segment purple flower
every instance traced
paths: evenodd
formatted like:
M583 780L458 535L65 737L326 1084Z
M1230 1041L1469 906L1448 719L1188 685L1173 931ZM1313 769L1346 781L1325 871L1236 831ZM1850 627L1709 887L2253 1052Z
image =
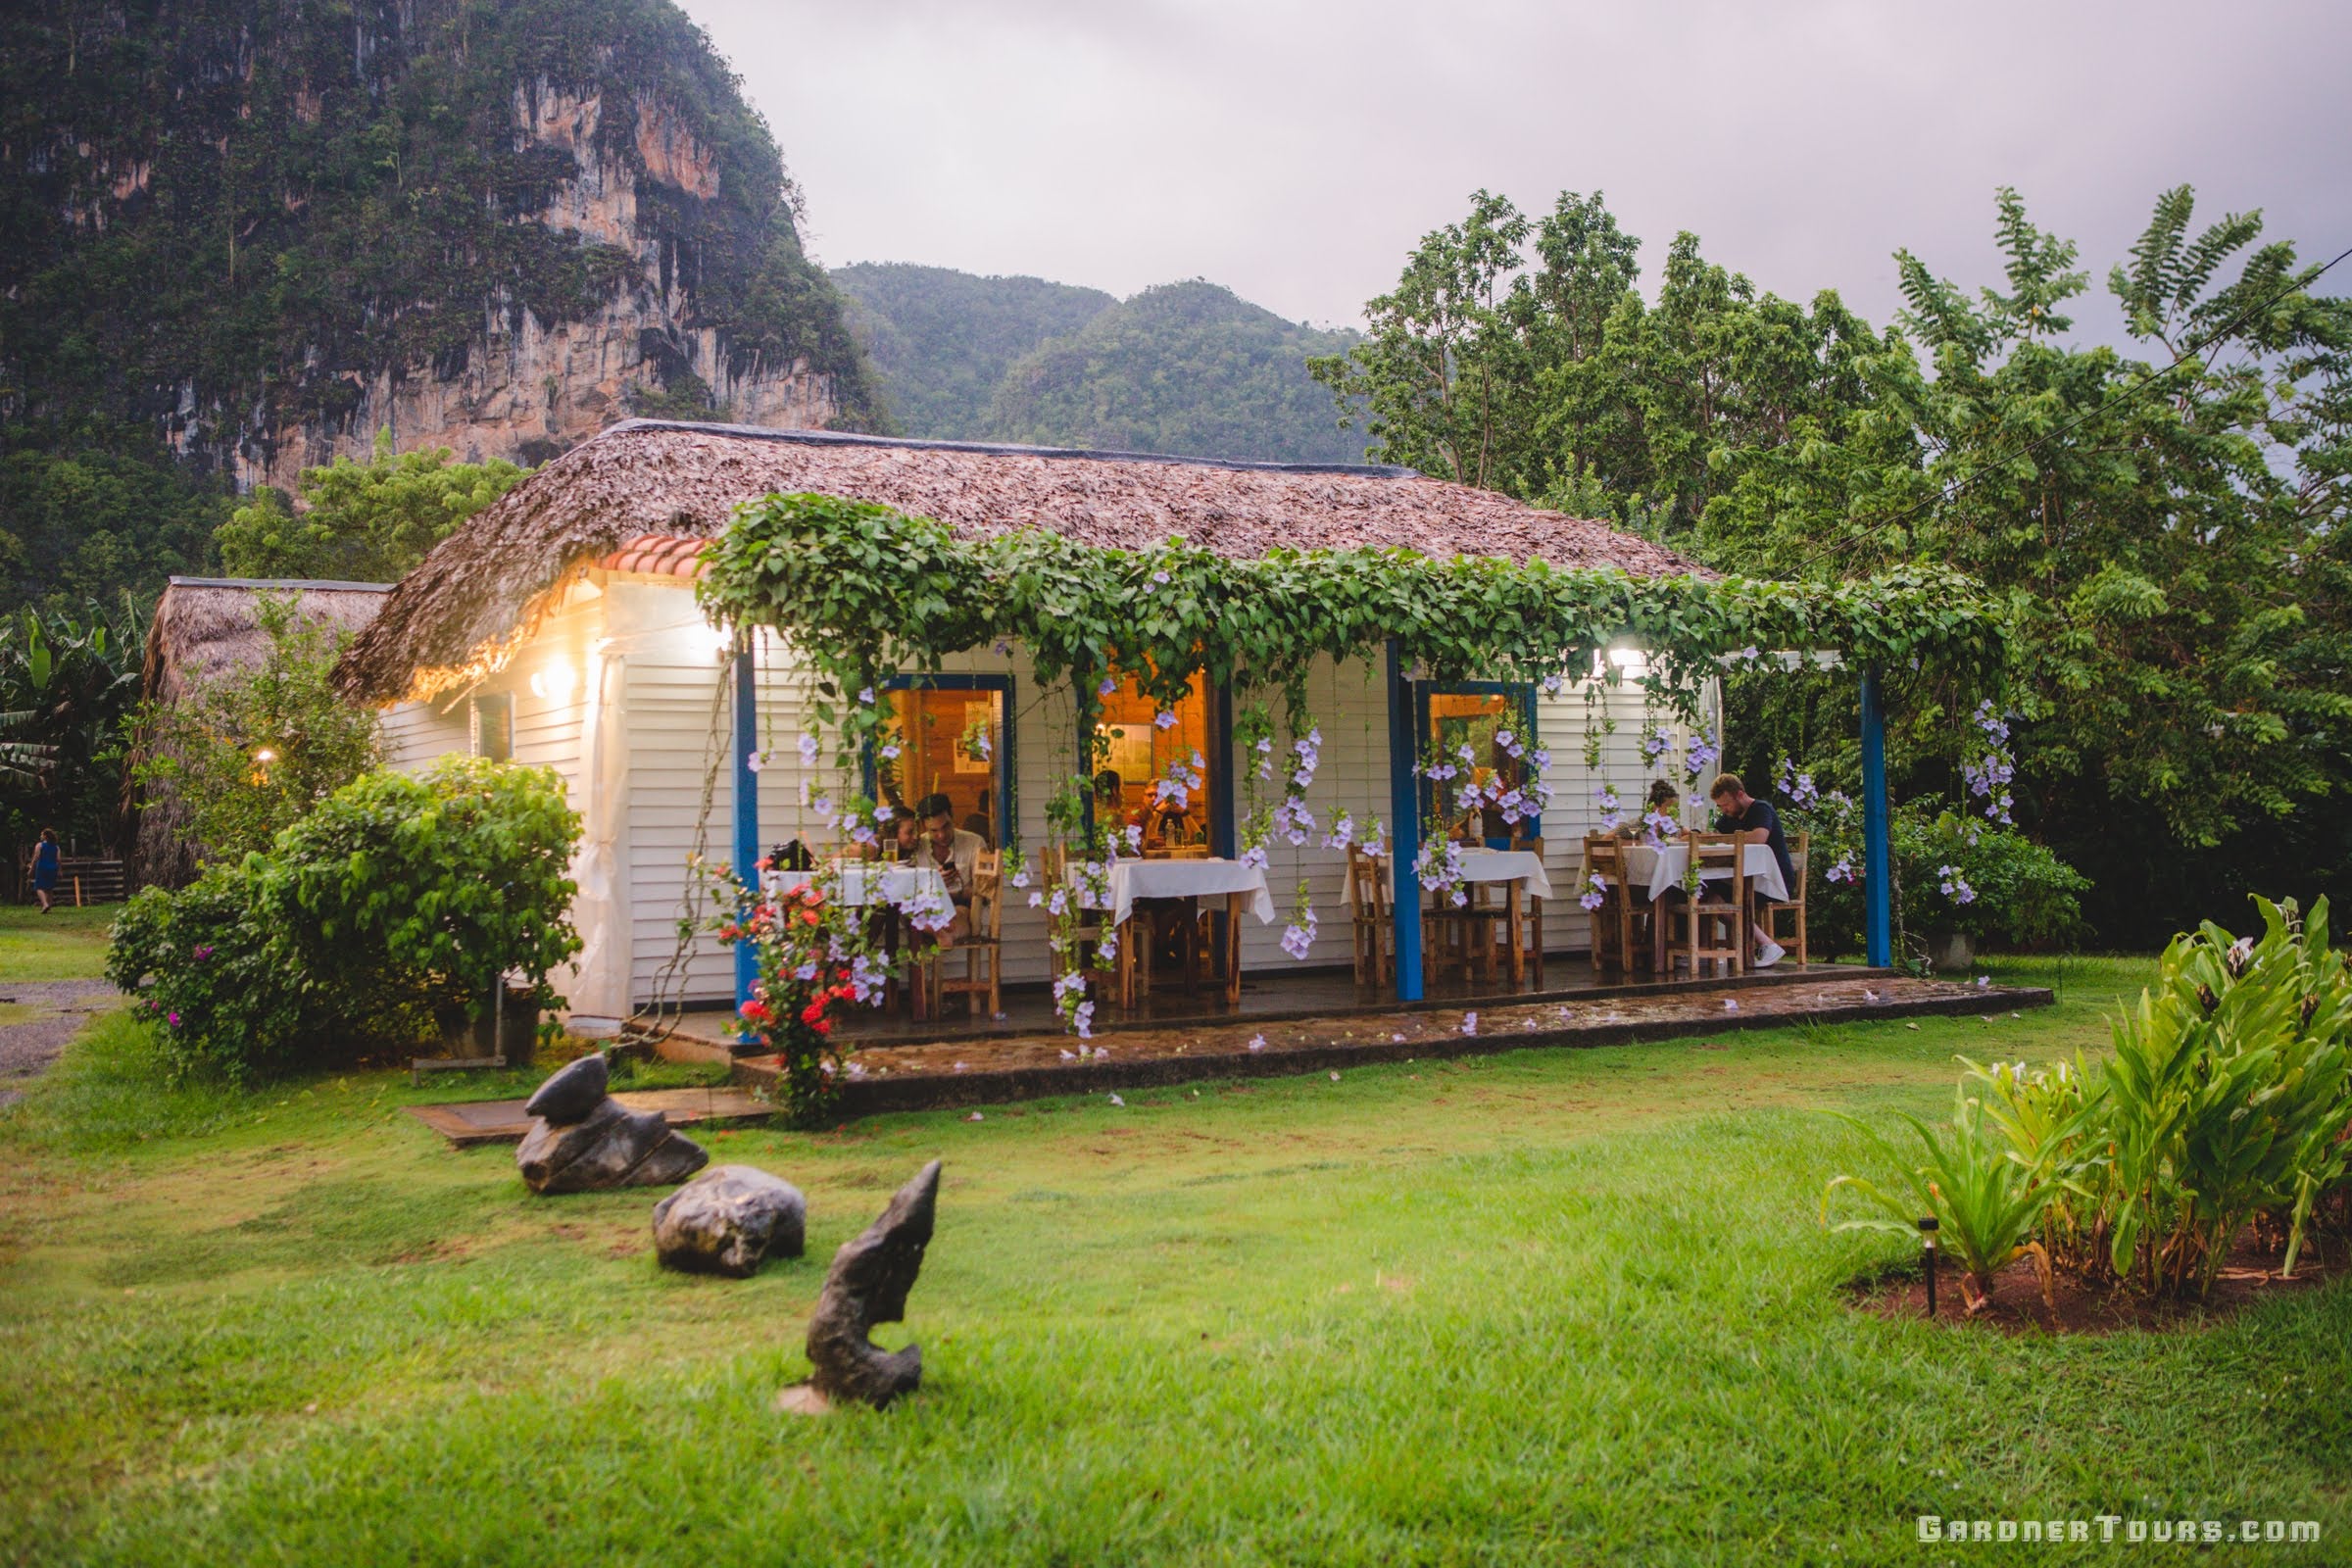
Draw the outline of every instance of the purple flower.
M1103 698L1108 698L1115 694L1118 688L1118 682L1114 676L1105 675L1098 687L1098 696Z
M1153 722L1156 728L1164 731L1172 728L1179 722L1175 711L1162 710L1156 713Z

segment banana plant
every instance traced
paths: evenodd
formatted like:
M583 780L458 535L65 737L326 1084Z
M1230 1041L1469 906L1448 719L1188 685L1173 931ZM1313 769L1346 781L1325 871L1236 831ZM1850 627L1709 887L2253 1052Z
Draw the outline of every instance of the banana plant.
M1842 1220L1833 1229L1871 1229L1916 1237L1918 1219L1931 1214L1937 1220L1937 1238L1961 1265L1963 1297L1970 1314L1981 1310L1991 1299L1998 1271L2022 1255L2034 1257L2045 1301L2055 1297L2048 1251L2034 1238L2052 1189L2023 1160L1985 1136L1984 1105L1963 1087L1956 1089L1953 1117L1946 1137L1913 1114L1898 1112L1918 1137L1925 1157L1908 1158L1871 1127L1853 1116L1833 1112L1875 1144L1903 1173L1899 1190L1892 1192L1862 1176L1840 1175L1828 1182L1822 1200L1822 1221L1828 1225L1831 1197L1845 1188L1886 1211Z

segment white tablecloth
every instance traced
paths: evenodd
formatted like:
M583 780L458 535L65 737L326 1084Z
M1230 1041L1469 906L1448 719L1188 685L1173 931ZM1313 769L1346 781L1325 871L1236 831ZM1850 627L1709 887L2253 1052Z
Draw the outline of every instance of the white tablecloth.
M856 907L883 901L899 906L927 894L945 895L945 882L936 867L873 861L851 861L840 864L841 902ZM771 896L799 891L814 877L812 871L769 871L763 881Z
M1670 842L1663 850L1641 844L1630 845L1624 853L1629 880L1638 886L1646 883L1649 897L1653 902L1681 884L1689 868L1689 845ZM1786 901L1789 893L1769 844L1751 843L1743 846L1742 866L1752 886L1773 901ZM1701 868L1702 880L1729 880L1729 867Z
M1277 911L1263 871L1230 859L1204 858L1169 858L1165 859L1122 859L1114 863L1108 876L1113 925L1127 920L1138 899L1219 897L1239 893L1250 897L1251 911L1261 923L1271 923ZM1074 886L1082 885L1081 869L1073 865L1067 875Z
M1464 877L1469 882L1490 883L1524 880L1530 892L1539 898L1549 900L1554 895L1541 858L1531 851L1499 851L1489 849L1465 849L1460 857Z

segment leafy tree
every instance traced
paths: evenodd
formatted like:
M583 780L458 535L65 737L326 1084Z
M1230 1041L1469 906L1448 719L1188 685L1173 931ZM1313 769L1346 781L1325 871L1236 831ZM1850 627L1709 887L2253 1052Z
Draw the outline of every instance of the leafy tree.
M143 623L127 602L111 617L92 606L81 615L27 607L0 619L0 828L10 849L8 873L12 883L29 843L42 827L55 826L64 837L98 848L112 843L120 817L121 722L136 701Z
M2191 912L2182 898L2313 886L2306 808L2352 786L2352 622L2343 591L2344 458L2352 302L2319 297L2289 243L2259 244L2259 215L2234 215L2192 232L2193 197L2184 186L2160 197L2147 229L2108 281L2147 358L2068 346L2071 302L2088 286L2074 245L2034 226L2014 191L1999 198L2005 287L1971 296L1901 252L1905 327L1930 357L1923 367L1900 338L1876 357L1842 416L1808 420L1782 443L1718 448L1728 485L1704 514L1704 542L1714 559L1783 575L1855 574L1925 557L1954 564L2007 595L2016 631L2019 784L2023 816L2101 884L2110 932L2136 907L2155 919L2135 934L2158 937ZM2347 865L2341 832L2317 866Z
M214 535L223 569L233 576L393 581L406 574L431 547L524 477L526 470L502 460L458 465L447 448L395 455L388 429L378 434L372 459L364 465L346 458L303 471L300 490L308 508L298 515L289 514L276 492L265 490L234 514Z
M86 433L0 428L0 610L38 604L60 612L110 600L124 590L150 600L170 574L202 571L212 535L233 506L224 486L171 461L142 431L99 430Z
M378 764L380 736L373 710L347 702L329 683L342 639L335 631L301 614L294 595L261 594L255 612L269 647L259 666L220 674L198 685L177 705L145 704L139 714L144 753L133 768L134 779L151 797L172 799L185 814L185 831L205 860L232 863L251 852L268 849L275 837L330 794Z
M1595 198L1566 197L1538 224L1482 191L1465 221L1429 235L1394 292L1370 303L1373 332L1348 355L1316 366L1327 386L1367 401L1377 456L1631 525L1727 570L1813 579L1861 578L1899 563L1948 563L2000 590L2018 629L2015 725L2020 819L2092 876L2091 916L2110 939L2159 938L2211 900L2254 887L2308 890L2352 866L2352 827L2309 807L2352 786L2352 560L2344 523L2352 431L2352 302L2315 293L2316 270L2245 214L2197 228L2189 189L2160 196L2146 231L2107 280L2141 355L2072 345L2072 303L2088 285L2073 245L2034 226L2014 191L1997 201L2005 280L1973 296L1898 252L1907 308L1897 325L1877 331L1826 291L1801 308L1703 260L1692 235L1670 246L1653 305L1633 288L1635 247ZM1788 752L1851 780L1850 702L1752 678L1732 683L1734 745L1751 769ZM1971 729L1924 687L1902 692L1897 793L1950 796Z

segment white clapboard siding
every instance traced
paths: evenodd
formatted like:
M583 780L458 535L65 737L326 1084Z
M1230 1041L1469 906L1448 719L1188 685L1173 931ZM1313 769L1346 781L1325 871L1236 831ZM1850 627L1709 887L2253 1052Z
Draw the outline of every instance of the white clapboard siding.
M674 954L695 850L719 862L732 858L731 685L713 639L684 585L614 583L606 609L608 645L619 694L613 706L625 730L626 850L632 997L651 1002ZM1318 829L1305 845L1270 844L1268 880L1278 910L1272 924L1244 919L1244 967L1268 979L1299 966L1279 945L1303 880L1321 925L1306 964L1345 963L1349 952L1345 852L1321 843L1344 809L1361 838L1379 821L1393 842L1387 690L1377 663L1324 662L1309 675L1308 711L1322 733L1321 763L1308 797ZM1549 754L1554 800L1543 825L1555 899L1546 910L1546 946L1569 952L1589 945L1588 923L1574 902L1583 834L1599 826L1594 786L1605 777L1635 812L1653 773L1641 755L1645 712L1639 686L1601 684L1592 721L1614 717L1597 778L1584 764L1588 710L1581 681L1538 699L1538 738ZM759 648L760 813L762 851L798 836L822 850L839 836L810 803L858 789L858 778L835 771L829 749L812 770L802 763L797 740L810 725L811 676L771 635ZM948 673L1010 675L1015 833L1032 854L1046 841L1045 804L1078 766L1072 700L1065 686L1041 692L1023 656L977 651L948 661ZM1041 981L1047 973L1046 917L1013 889L1005 910L1004 959L1008 982ZM670 1000L709 1004L732 995L732 956L702 938L671 987ZM1278 801L1295 741L1277 710L1275 778L1256 782L1260 800ZM1691 797L1683 759L1689 728L1661 708L1651 715L1674 739L1667 769ZM1252 758L1235 757L1237 820L1247 809ZM546 732L553 762L564 747L553 723ZM525 704L517 699L517 748L522 752ZM1688 819L1700 822L1704 802L1688 800Z
M1590 921L1577 902L1583 836L1601 827L1597 789L1604 783L1615 787L1628 821L1638 821L1652 779L1668 776L1682 792L1684 821L1694 828L1706 825L1708 807L1701 794L1716 768L1711 764L1693 784L1683 762L1692 728L1663 705L1646 710L1639 684L1576 681L1565 684L1556 695L1538 694L1538 730L1552 760L1548 779L1555 793L1544 819L1545 864L1556 898L1545 908L1545 946L1553 951L1590 949ZM1665 728L1673 744L1655 767L1642 756L1645 720ZM1585 759L1588 726L1598 728L1612 718L1616 729L1603 733L1600 773L1589 771ZM1702 735L1720 729L1720 688L1711 683L1701 702ZM1588 687L1597 695L1589 708Z
M1245 914L1243 928L1243 968L1278 976L1283 970L1351 961L1350 916L1346 894L1347 853L1322 844L1343 811L1350 813L1356 838L1367 836L1377 820L1394 840L1389 765L1389 720L1385 670L1379 662L1353 661L1340 666L1323 658L1310 670L1306 704L1313 727L1321 731L1320 764L1305 797L1317 826L1304 845L1293 846L1279 836L1268 844L1268 883L1276 905L1275 920L1263 926ZM1279 805L1297 758L1282 702L1277 696L1268 706L1276 724L1272 778L1257 778L1254 757L1237 752L1235 765L1237 825L1248 812L1253 783L1261 803ZM1302 961L1284 952L1280 941L1293 915L1303 879L1318 920L1315 941Z

